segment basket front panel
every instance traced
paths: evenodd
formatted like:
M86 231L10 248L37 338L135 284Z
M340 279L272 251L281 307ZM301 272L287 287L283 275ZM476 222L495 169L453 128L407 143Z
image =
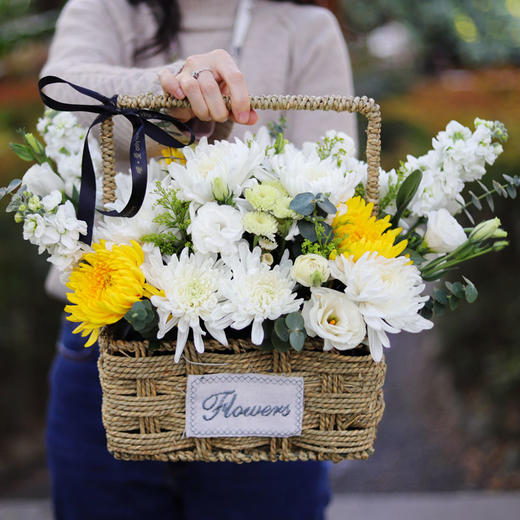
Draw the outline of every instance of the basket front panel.
M125 342L113 339L106 329L100 337L101 352L98 365L103 394L102 410L109 451L117 458L130 460L192 461L196 460L246 462L266 460L318 460L365 459L372 453L378 424L384 409L382 388L386 369L384 362L375 363L368 354L360 355L360 349L344 352L324 352L319 341L309 341L301 353L262 352L245 340L233 340L228 349L213 341L206 341L206 353L199 355L192 345L187 345L183 359L174 364L173 353L176 344L165 343L150 353L147 342ZM185 437L185 400L188 374L212 374L223 373L260 373L299 376L304 378L305 406L301 436L286 438L255 437L198 439Z

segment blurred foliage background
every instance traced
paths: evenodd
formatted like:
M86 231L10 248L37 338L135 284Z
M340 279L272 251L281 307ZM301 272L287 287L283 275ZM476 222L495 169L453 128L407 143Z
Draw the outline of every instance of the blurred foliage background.
M453 118L471 127L474 117L504 121L511 137L503 155L489 171L486 183L503 173L518 174L520 164L520 0L339 0L327 3L340 19L351 54L357 93L377 98L383 110L383 168L395 167L408 154L421 155L431 147L431 138ZM511 246L501 253L473 262L468 274L480 290L481 298L474 304L443 318L437 328L439 337L434 370L446 370L454 387L453 399L469 446L475 446L476 463L469 468L468 480L485 487L520 487L520 451L519 447L520 413L516 402L520 386L520 281L517 270L520 248L520 206L513 200L500 201L496 208L510 234ZM43 433L46 397L46 378L53 356L61 303L49 300L42 289L48 265L29 244L21 241L21 232L1 203L0 208L1 251L0 256L0 346L2 374L0 383L0 477L4 494L13 488L17 475L29 474L44 464ZM42 109L36 88L36 77L45 60L50 37L63 0L0 0L0 185L5 185L13 178L22 176L27 167L9 151L8 142L18 141L17 128L32 130Z

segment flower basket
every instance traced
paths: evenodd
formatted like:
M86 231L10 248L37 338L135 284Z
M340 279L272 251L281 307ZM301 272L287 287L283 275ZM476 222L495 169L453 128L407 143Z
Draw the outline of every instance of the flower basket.
M103 393L102 414L106 430L108 450L118 459L131 460L192 461L226 461L239 462L272 461L366 459L372 454L378 425L384 409L382 388L386 369L384 361L376 364L365 347L341 352L323 351L323 340L308 339L301 352L262 351L247 340L231 339L228 348L213 340L205 341L205 351L201 356L189 341L186 345L183 358L177 364L172 361L176 343L164 342L150 350L148 341L123 341L115 338L113 329L106 327L100 336L99 374ZM221 374L271 374L303 377L303 415L300 435L285 437L257 436L195 438L185 436L186 415L185 409L188 375ZM377 207L380 142L380 108L372 99L355 97L264 96L251 98L251 107L259 109L284 110L325 110L360 112L368 118L367 160L368 168L367 199ZM114 199L114 177L113 122L108 118L101 127L101 145L103 161L103 190L105 203ZM147 95L138 97L118 96L119 107L154 109L182 106L183 102L164 96Z

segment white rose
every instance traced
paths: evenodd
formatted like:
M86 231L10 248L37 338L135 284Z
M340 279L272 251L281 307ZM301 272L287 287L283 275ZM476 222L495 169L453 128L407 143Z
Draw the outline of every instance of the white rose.
M61 193L64 189L64 182L59 176L54 173L49 164L46 162L40 165L38 164L33 165L25 174L22 179L22 184L26 187L28 191L35 195L38 195L43 197L55 190L59 190Z
M242 217L240 211L228 205L219 205L214 202L210 202L203 205L192 219L189 231L192 237L195 250L202 253L209 254L213 253L234 254L237 250L237 243L241 238L244 231L242 224Z
M324 350L335 348L339 350L345 350L357 347L366 336L366 326L363 318L357 306L344 294L331 289L321 287L311 289L311 299L304 303L302 314L304 318L306 331L310 337L318 336L324 340Z
M442 208L438 210L429 212L428 217L427 229L424 238L429 248L438 253L450 253L468 239L462 227L452 215L446 209Z
M323 256L315 254L306 254L297 257L291 270L291 275L294 280L306 287L316 287L328 280L330 273L328 262Z

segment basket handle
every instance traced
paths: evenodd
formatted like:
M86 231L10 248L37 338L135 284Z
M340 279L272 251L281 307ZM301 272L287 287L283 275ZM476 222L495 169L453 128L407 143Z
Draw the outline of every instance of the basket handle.
M368 201L374 204L373 214L377 214L379 195L378 176L379 178L381 117L380 106L372 99L365 96L361 97L331 96L309 96L299 95L285 96L268 95L264 96L250 96L250 105L252 109L273 110L317 110L343 112L359 112L368 119L366 157L368 167L366 192ZM113 139L113 121L110 117L101 124L101 142L103 177L103 202L110 202L115 200L115 159ZM178 100L169 95L159 95L147 94L139 96L130 96L122 95L118 96L117 103L120 108L148 109L153 110L191 107L188 100ZM231 110L231 102L229 96L223 96L227 107Z

